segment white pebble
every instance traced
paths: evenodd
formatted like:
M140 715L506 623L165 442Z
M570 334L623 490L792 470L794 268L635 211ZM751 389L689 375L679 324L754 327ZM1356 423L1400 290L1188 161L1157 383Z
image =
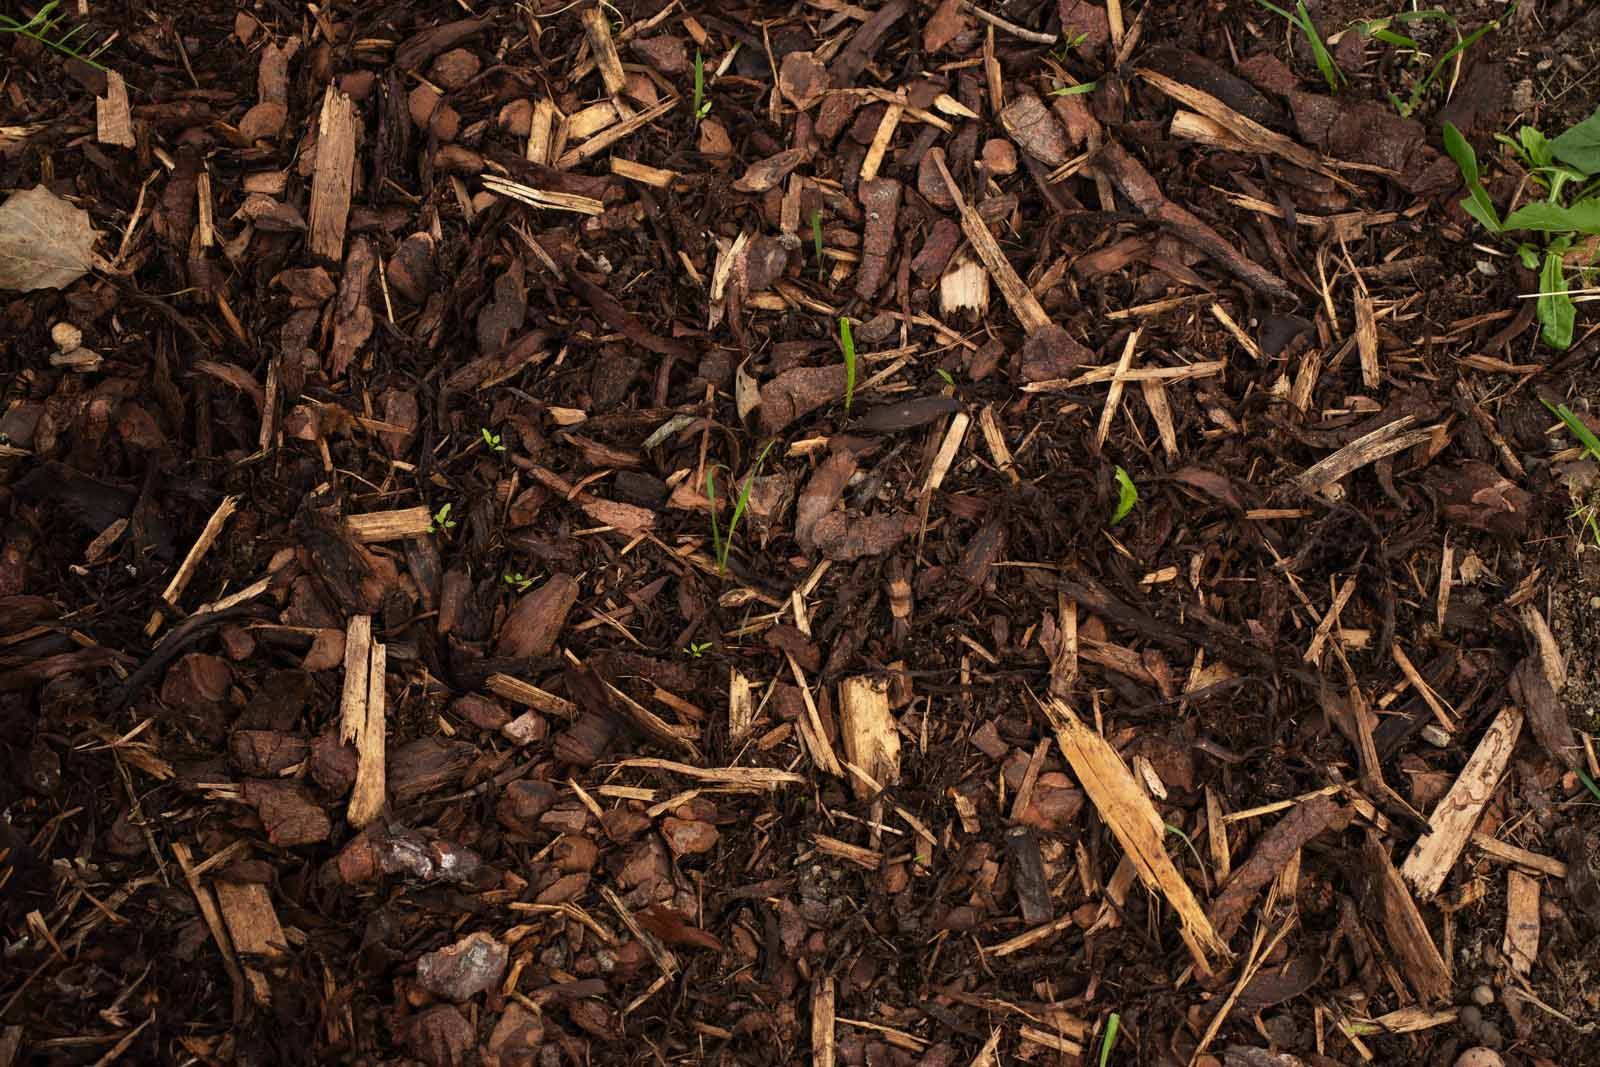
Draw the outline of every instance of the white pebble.
M1504 1067L1504 1062L1500 1054L1491 1049L1484 1047L1475 1047L1465 1051L1455 1060L1454 1067Z
M1492 987L1487 984L1479 984L1472 990L1471 997L1475 1004L1485 1007L1493 1003L1495 999L1495 993Z

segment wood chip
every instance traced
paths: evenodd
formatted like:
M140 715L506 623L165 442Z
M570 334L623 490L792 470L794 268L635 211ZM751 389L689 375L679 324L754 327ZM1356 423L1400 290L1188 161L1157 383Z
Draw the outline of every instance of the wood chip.
M1294 481L1296 488L1308 495L1327 489L1360 468L1431 439L1436 427L1407 431L1416 416L1406 415L1391 422L1346 445L1298 475Z
M1218 935L1187 882L1177 870L1164 846L1163 820L1117 754L1101 736L1088 728L1068 706L1053 696L1040 704L1054 729L1060 747L1095 808L1132 861L1141 880L1152 890L1161 892L1179 916L1186 943L1198 969L1210 974L1212 959L1224 960L1230 955L1226 944Z
M607 92L614 97L622 93L626 84L626 77L611 32L608 15L599 5L585 7L580 14L587 39Z
M1433 941L1425 921L1411 893L1390 861L1388 850L1373 834L1368 836L1365 853L1368 867L1377 891L1380 915L1387 938L1386 945L1399 960L1403 973L1417 996L1425 1005L1449 1000L1453 984L1449 966Z
M880 677L865 676L844 679L839 686L839 727L846 760L867 774L882 788L898 783L900 767L900 741L897 724L889 708L887 679ZM851 777L857 797L864 800L871 799L875 790L860 778Z
M831 976L827 976L814 983L811 1004L811 1042L813 1067L835 1067L836 1059L835 1028L835 979Z
M486 174L482 179L484 187L494 193L512 198L536 208L566 211L593 216L604 214L604 206L601 201L587 196L539 189L493 175Z
M672 97L654 106L612 126L578 146L563 153L554 165L560 170L567 170L607 149L641 129L674 108L679 101L679 97Z
M134 147L135 143L129 100L124 79L117 71L108 69L105 73L107 88L105 96L96 98L96 116L97 138L100 143L129 148Z
M572 702L505 673L494 673L485 680L484 685L490 692L534 710L566 719L577 719L579 709Z
M226 924L235 949L244 959L243 970L253 998L258 1005L267 1006L272 1003L271 986L263 967L274 967L287 957L288 944L266 886L260 883L219 880L214 884L218 907Z
M929 154L960 214L963 231L1025 329L1031 331L1051 324L1051 320L1037 299L1009 262L980 214L966 202L948 168L942 148L932 148Z
M1513 971L1525 978L1529 975L1538 957L1541 924L1540 907L1540 886L1538 881L1516 869L1507 871L1506 922L1502 950L1510 962Z
M357 539L364 543L377 543L427 535L432 531L432 514L425 505L412 508L347 516L345 522Z
M1431 898L1439 892L1452 866L1469 839L1483 810L1495 792L1508 765L1523 723L1524 715L1519 707L1508 704L1499 712L1453 785L1429 816L1429 830L1415 845L1401 867L1401 874L1426 898Z
M317 149L309 209L308 246L313 255L338 263L344 261L344 243L354 181L359 121L351 98L330 84L325 91L319 118Z
M162 601L176 609L180 598L190 582L204 557L219 536L227 521L235 511L240 500L240 496L230 496L223 499L214 511L162 594ZM164 612L158 608L152 614L145 627L145 635L150 638L158 631L164 619Z

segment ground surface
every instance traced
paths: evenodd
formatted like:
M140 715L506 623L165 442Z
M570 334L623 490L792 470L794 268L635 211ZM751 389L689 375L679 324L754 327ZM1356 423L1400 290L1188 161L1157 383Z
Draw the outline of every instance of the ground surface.
M1432 67L1351 30L1333 48L1349 82L1330 95L1302 36L1255 3L996 4L997 30L956 4L482 4L88 4L100 70L13 34L0 37L0 189L44 188L99 231L97 270L64 287L6 294L0 487L0 1063L1444 1064L1485 1045L1511 1064L1599 1064L1595 764L1598 563L1576 519L1596 475L1540 400L1566 401L1583 417L1600 336L1581 307L1571 350L1545 347L1526 299L1538 282L1459 210L1460 176L1439 151L1442 117L1467 132L1502 208L1521 178L1492 135L1531 121L1554 133L1594 109L1600 11L1529 0L1398 117L1390 105ZM1317 11L1325 36L1389 11L1344 1ZM1443 23L1415 27L1433 57L1455 40ZM1500 10L1461 4L1463 33Z

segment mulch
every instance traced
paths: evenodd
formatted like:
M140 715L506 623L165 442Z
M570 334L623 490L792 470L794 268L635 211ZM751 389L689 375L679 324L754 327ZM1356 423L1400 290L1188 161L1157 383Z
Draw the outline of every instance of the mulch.
M1599 1064L1597 761L1600 557L1578 520L1598 474L1544 402L1588 412L1600 333L1582 312L1570 351L1540 344L1532 272L1474 228L1438 133L1448 118L1478 146L1491 194L1505 203L1526 179L1492 139L1519 117L1555 128L1592 107L1579 41L1600 41L1600 11L1529 2L1400 117L1389 102L1427 72L1352 29L1333 43L1350 83L1330 93L1301 34L1255 3L993 2L283 4L73 4L82 57L0 34L0 188L93 223L94 269L61 286L7 294L0 460L0 1064L1192 1064ZM1328 35L1381 12L1342 2L1312 7ZM1452 42L1446 24L1405 24L1436 55Z

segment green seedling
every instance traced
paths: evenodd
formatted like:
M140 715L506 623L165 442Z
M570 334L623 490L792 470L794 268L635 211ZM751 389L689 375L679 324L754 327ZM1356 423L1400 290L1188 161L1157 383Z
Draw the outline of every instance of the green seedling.
M718 507L715 480L716 467L707 468L707 493L711 508L711 523L713 542L719 573L725 573L727 560L739 522L747 509L752 488L767 455L776 442L774 440L764 447L744 481L737 498L725 532L720 528L717 516Z
M696 641L689 644L684 651L692 658L698 659L711 649L712 645L710 641Z
M86 28L86 24L80 23L60 32L67 13L55 14L61 0L48 0L27 22L19 22L8 15L0 14L0 33L14 33L33 40L68 57L76 59L102 71L107 69L95 60L109 46L109 41L91 49L92 35L78 36Z
M936 374L950 387L954 388L956 384L954 377L946 368L935 368Z
M1138 502L1138 493L1137 488L1131 478L1122 466L1117 466L1114 471L1114 477L1118 487L1118 501L1110 521L1110 526L1116 526L1128 516Z
M1426 18L1439 18L1449 23L1457 37L1456 43L1443 53L1425 76L1414 85L1407 99L1402 100L1392 91L1386 95L1401 116L1410 117L1421 106L1427 91L1450 63L1489 33L1499 29L1503 21L1515 11L1514 4L1498 19L1492 20L1465 37L1461 36L1455 19L1443 10L1402 13L1382 22L1417 21ZM1421 53L1417 42L1406 36L1381 29L1370 34L1380 40Z
M1092 81L1063 87L1051 91L1050 96L1067 96L1085 94L1094 91L1097 87L1097 81Z
M455 520L451 518L452 504L447 502L440 507L431 517L429 527L429 533L437 533L455 528L457 524Z
M1600 108L1592 115L1555 138L1548 138L1536 128L1523 126L1514 137L1499 136L1527 169L1532 183L1545 193L1544 198L1527 203L1501 219L1481 181L1475 150L1455 126L1446 122L1443 133L1444 146L1461 173L1469 196L1460 203L1464 211L1492 234L1527 232L1544 235L1542 246L1524 240L1516 250L1526 268L1539 272L1539 291L1534 296L1543 339L1556 350L1571 347L1577 314L1566 274L1566 257L1580 236L1600 235L1600 171ZM1574 195L1565 195L1567 188L1578 188Z
M697 122L707 116L711 109L711 104L705 93L704 72L704 64L702 53L697 49L695 55L693 70L693 113Z
M1106 1067L1109 1062L1111 1053L1119 1036L1120 1026L1120 1015L1113 1011L1108 1018L1098 1057L1098 1067Z
M1546 407L1561 420L1571 434L1578 440L1592 460L1600 461L1600 441L1584 422L1564 404L1553 405L1547 400L1542 400ZM1569 517L1581 519L1598 546L1600 546L1600 522L1593 504L1578 507Z
M1600 799L1600 786L1583 768L1577 768L1576 770L1580 780L1589 791L1598 799Z
M480 429L481 436L487 448L498 453L504 453L506 449L502 442L500 434L493 433L486 427Z
M519 593L524 592L533 584L534 579L519 572L513 572L502 574L503 581Z
M841 344L844 356L846 377L844 405L847 414L851 407L856 380L856 370L857 364L856 351L848 318L841 317L839 321Z
M825 276L825 266L823 257L824 243L819 210L814 209L811 215L811 229L814 248L814 257L817 268L819 280L823 280Z
M1266 0L1255 0L1261 7L1283 18L1291 25L1300 30L1310 46L1316 64L1331 92L1337 93L1343 76L1309 14L1303 0L1296 0L1296 10L1292 13Z

